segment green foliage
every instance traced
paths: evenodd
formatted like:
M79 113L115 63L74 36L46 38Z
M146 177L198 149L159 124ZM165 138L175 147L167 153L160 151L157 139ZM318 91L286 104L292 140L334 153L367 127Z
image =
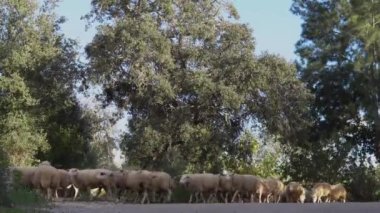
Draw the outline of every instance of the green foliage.
M371 157L375 155L379 160L380 152L380 116L379 112L380 92L380 73L379 66L380 58L378 53L380 29L378 24L379 20L380 4L376 1L328 1L294 0L291 11L303 19L301 38L296 45L296 51L300 58L297 64L299 76L315 97L310 107L311 124L305 131L303 143L298 143L285 149L287 157L283 165L284 173L296 180L302 180L306 182L326 181L331 182L342 182L348 186L354 200L375 200L375 192L378 188L371 166L374 161ZM368 188L371 184L372 188Z
M360 201L380 201L380 167L374 168L372 167L368 168L361 166L359 167L350 168L349 174L347 174L350 178L347 185L351 200Z
M262 177L281 177L280 164L280 160L282 156L282 152L279 148L280 144L273 141L271 143L265 144L263 142L259 142L253 134L249 131L245 130L239 139L239 147L237 153L239 154L250 153L252 154L245 154L252 160L246 161L240 161L232 155L224 155L221 161L224 163L224 167L227 171L236 173L241 174L251 174L256 175ZM248 145L251 147L246 147Z
M380 19L379 13L380 9L378 2L374 1L363 2L359 1L323 1L295 0L291 10L304 20L302 38L297 44L297 52L301 58L298 64L301 78L315 95L315 101L311 109L315 120L315 131L311 138L314 141L334 138L334 143L349 143L352 147L361 146L364 153L380 155L380 117L379 113L380 91L380 71L378 65L380 58L377 52L379 44L380 29L378 23Z
M0 150L0 206L11 206L11 201L8 195L9 189L7 182L8 182L8 173L7 171L9 163L7 158L7 154L1 149Z
M9 197L14 204L15 206L26 207L29 209L36 208L40 208L46 205L47 201L43 197L36 193L36 191L19 187L9 192Z
M100 99L107 105L116 105L119 109L127 111L131 117L128 124L129 130L122 139L121 147L127 156L128 164L144 168L160 169L173 162L172 166L189 171L200 171L221 172L224 164L219 163L223 156L250 165L252 161L252 140L239 141L247 121L254 120L263 125L263 130L271 134L281 135L284 141L288 141L299 130L298 125L303 125L300 119L303 115L308 96L301 82L297 80L295 69L292 65L281 58L267 54L257 58L253 55L254 49L254 39L248 26L235 21L238 15L233 6L222 1L180 1L132 1L124 3L116 1L94 0L92 12L86 16L91 21L97 21L101 23L93 40L86 48L90 68L89 75L91 82L103 85L103 95Z
M0 55L0 115L0 147L8 151L11 165L31 165L38 159L51 161L55 165L63 167L82 167L94 164L89 144L92 139L91 131L92 121L84 116L74 92L76 85L82 79L80 75L82 67L78 61L78 47L75 41L65 38L59 28L64 19L56 16L53 12L56 6L56 0L45 0L40 8L36 0L26 0L16 1L6 0L0 2Z
M35 159L34 157L38 150L46 151L49 148L45 138L45 134L37 128L35 117L30 113L30 109L35 105L35 101L30 95L28 90L22 78L16 74L13 74L8 77L4 76L0 78L0 95L3 96L0 100L0 149L7 150L8 156L11 165L29 165L33 163Z

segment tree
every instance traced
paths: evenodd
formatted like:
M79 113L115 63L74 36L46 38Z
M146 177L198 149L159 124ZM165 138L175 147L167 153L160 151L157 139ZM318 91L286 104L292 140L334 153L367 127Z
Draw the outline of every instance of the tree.
M312 109L316 123L316 129L320 130L314 135L315 139L331 138L335 137L334 143L346 143L356 146L361 146L363 151L370 154L375 154L380 159L380 118L379 111L380 99L379 56L377 52L380 34L379 21L380 3L376 1L348 1L344 0L336 1L319 1L295 0L292 7L292 12L304 19L302 38L297 44L297 52L300 56L299 67L299 74L308 87L315 95L315 101Z
M78 61L77 45L75 41L65 38L60 31L60 25L64 22L64 18L57 17L53 11L56 6L57 0L46 0L40 8L37 0L26 0L16 1L6 0L0 2L0 51L0 84L1 94L5 99L0 100L0 109L4 112L0 116L1 121L0 140L5 149L9 150L10 163L14 165L32 164L35 159L49 160L54 165L62 167L83 167L92 161L89 144L93 136L86 130L92 126L91 120L86 120L75 95L76 84L80 83L82 66Z
M46 151L48 147L45 134L42 129L38 128L37 119L32 112L32 108L36 105L37 100L32 97L28 88L25 80L22 76L22 68L26 69L31 68L28 64L31 60L30 53L24 45L27 41L20 40L22 26L19 22L22 17L27 17L32 15L29 9L36 10L36 5L30 2L24 1L20 2L6 1L0 2L0 16L3 17L0 21L0 94L0 148L6 151L10 165L31 165L35 160L35 154L39 151ZM20 28L14 28L10 26L16 26L20 24Z
M294 0L291 11L303 19L301 38L296 45L296 51L300 58L297 63L299 76L315 97L310 109L313 122L305 142L288 150L288 162L285 171L294 178L309 181L317 181L344 182L349 186L352 193L358 198L361 193L354 186L358 179L371 179L373 156L380 160L380 77L378 48L380 32L379 24L380 1L369 1L348 0L331 1Z
M93 83L102 85L103 91L102 101L106 104L114 104L120 109L125 110L132 116L128 124L129 130L123 138L122 146L129 163L146 168L162 168L174 161L191 167L197 171L220 171L222 166L217 160L223 152L244 162L251 163L251 140L240 149L239 139L247 122L256 121L271 133L278 134L288 139L299 129L294 126L297 118L303 116L304 111L298 108L307 97L301 83L296 79L294 67L281 58L267 54L259 58L254 57L254 41L251 31L247 25L236 22L238 14L232 5L220 0L189 1L191 0L122 1L92 0L93 9L86 17L91 21L100 21L98 32L91 43L86 47L90 67L89 80Z

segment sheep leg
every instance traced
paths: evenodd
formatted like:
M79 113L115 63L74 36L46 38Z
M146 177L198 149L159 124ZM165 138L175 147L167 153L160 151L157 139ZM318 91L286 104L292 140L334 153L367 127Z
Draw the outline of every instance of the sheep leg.
M96 196L96 198L100 195L101 191L102 188L100 187L96 189L97 191L95 195L93 196L91 192L91 188L87 189L88 192L90 192L90 198L91 202Z
M167 201L168 203L171 202L172 191L169 189L167 193Z
M145 189L143 193L143 197L141 203L142 204L146 203L145 202L146 199L148 204L149 202L150 204L150 201L148 195L148 193Z
M156 201L156 191L152 191L152 202L155 203Z
M52 197L52 195L53 193L51 188L49 188L51 187L47 188L47 200L52 200L53 195Z
M196 192L195 195L195 199L196 199L195 203L198 203L199 201L199 192Z
M122 189L116 189L116 196L119 202L121 200L121 196L123 191Z
M225 203L227 198L225 197L223 192L222 192L219 194L222 201L223 202L224 201Z
M123 202L127 202L128 199L126 195L127 194L127 190L125 189L123 189L120 194L120 201Z
M79 188L75 187L74 186L74 191L75 191L73 199L75 201L79 193Z
M250 195L250 202L253 203L254 201L254 194L252 192Z
M209 195L207 199L206 203L210 203L211 202L212 194L213 193L209 194Z
M141 201L141 204L144 204L146 199L146 194L144 190L143 195L143 197Z
M192 201L193 195L195 193L191 193L190 196L189 203L193 202Z
M210 194L208 199L208 203L210 203L214 197L217 201L217 192L212 193Z
M200 192L201 199L203 200L203 203L206 203L206 200L205 200L203 192Z
M133 203L137 203L139 195L139 192L137 190L135 198L133 202Z
M277 198L275 202L278 203L280 202L281 196L282 195L277 195Z
M110 200L111 201L113 197L113 193L111 188L109 187L107 187L106 192L107 196L107 200Z
M224 201L226 202L224 203L228 203L229 192L226 192Z
M258 197L259 203L262 203L262 192L260 189Z
M264 198L266 203L270 203L271 197L269 194L266 198Z
M234 202L237 195L238 195L239 191L235 191L235 194L234 192L233 196L231 200L231 204L232 203Z

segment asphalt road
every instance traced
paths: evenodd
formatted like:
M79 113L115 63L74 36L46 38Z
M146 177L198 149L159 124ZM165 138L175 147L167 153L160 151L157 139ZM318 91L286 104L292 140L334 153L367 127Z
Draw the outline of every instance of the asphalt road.
M277 204L260 204L256 203L250 204L240 204L236 203L232 204L157 204L139 205L104 202L58 202L54 204L55 208L49 209L54 213L154 213L158 212L169 213L236 213L240 212L261 213L318 213L376 213L380 213L380 202L364 203L336 203L310 204L312 203L302 204L283 203Z

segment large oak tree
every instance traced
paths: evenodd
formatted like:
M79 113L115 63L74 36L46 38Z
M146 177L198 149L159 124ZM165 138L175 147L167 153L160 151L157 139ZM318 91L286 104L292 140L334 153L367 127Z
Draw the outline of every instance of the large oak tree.
M108 0L92 0L92 12L87 15L88 20L99 22L98 31L92 42L86 48L90 69L90 78L93 83L102 84L104 104L115 104L119 109L126 110L131 116L122 145L129 163L148 168L174 167L173 162L198 170L219 171L223 165L223 155L247 163L251 162L252 140L241 140L241 135L247 123L258 123L272 134L280 135L285 141L295 137L303 123L304 108L308 95L302 84L297 80L294 66L279 57L267 54L259 58L254 56L254 42L251 29L245 24L239 23L236 9L226 1L216 0L195 1L191 0L132 0L128 1Z

